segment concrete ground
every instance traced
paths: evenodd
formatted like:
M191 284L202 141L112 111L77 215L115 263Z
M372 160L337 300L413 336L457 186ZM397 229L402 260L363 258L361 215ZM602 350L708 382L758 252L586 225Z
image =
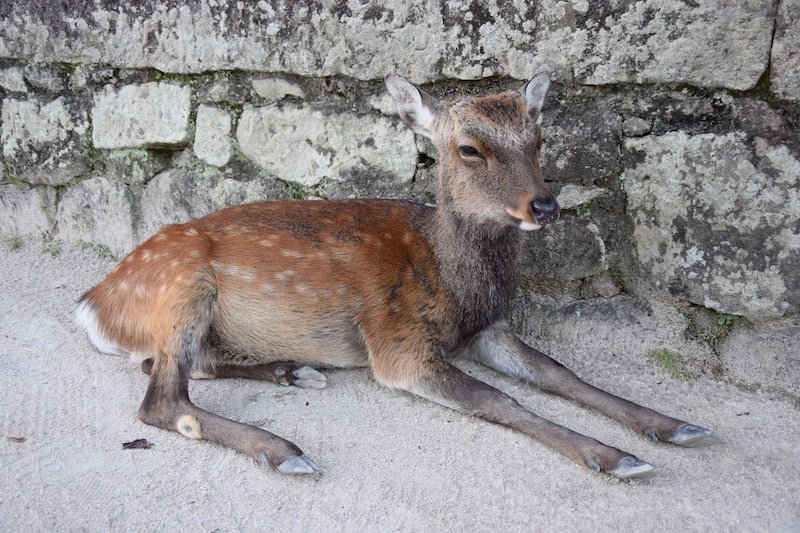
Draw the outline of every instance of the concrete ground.
M80 294L110 271L114 264L93 251L64 246L57 257L42 252L40 243L30 239L17 252L0 245L0 531L98 530L121 531L357 531L800 531L800 409L789 396L746 389L708 377L677 381L647 358L636 334L658 335L659 326L622 324L618 329L587 326L575 343L548 342L546 348L592 383L666 413L713 429L721 439L719 446L690 450L650 442L600 415L468 363L459 366L507 392L538 413L659 465L658 475L648 480L623 482L583 469L522 435L377 385L366 370L327 372L328 388L316 391L243 380L197 381L190 386L195 403L219 414L265 427L296 442L324 471L320 478L286 476L257 467L250 459L229 450L141 424L135 416L146 387L146 375L125 359L97 353L72 323L72 308ZM144 437L154 445L150 450L123 450L121 443Z

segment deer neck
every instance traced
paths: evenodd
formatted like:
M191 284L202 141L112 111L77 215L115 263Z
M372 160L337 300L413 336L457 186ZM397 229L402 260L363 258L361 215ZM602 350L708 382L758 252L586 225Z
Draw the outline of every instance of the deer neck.
M435 253L444 285L452 302L461 334L467 336L478 332L494 322L507 316L516 286L517 260L520 242L519 231L513 227L496 227L486 224L480 224L464 218L449 206L446 197L437 209L431 234Z

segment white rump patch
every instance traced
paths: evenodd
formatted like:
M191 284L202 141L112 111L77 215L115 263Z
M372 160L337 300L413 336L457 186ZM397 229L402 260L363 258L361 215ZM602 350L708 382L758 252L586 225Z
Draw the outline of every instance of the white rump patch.
M519 228L525 231L533 231L538 230L542 228L542 225L529 222L528 221L520 220L519 223Z
M97 319L96 313L89 301L86 300L81 302L75 311L75 320L76 324L85 330L91 343L101 352L113 355L128 355L128 351L122 348L113 342L104 335Z

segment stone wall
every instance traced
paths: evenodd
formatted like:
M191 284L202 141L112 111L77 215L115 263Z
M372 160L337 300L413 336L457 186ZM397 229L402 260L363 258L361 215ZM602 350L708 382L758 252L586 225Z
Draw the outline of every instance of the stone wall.
M0 235L52 235L65 241L102 244L119 256L167 222L183 221L229 204L274 197L321 198L380 196L435 201L436 153L400 125L381 80L389 71L404 74L440 98L518 86L534 72L547 68L554 81L544 112L544 171L564 210L564 218L546 231L532 234L522 260L526 293L573 301L629 295L663 295L683 310L692 325L708 311L722 323L737 315L756 322L797 319L800 297L800 0L573 0L464 2L416 0L403 2L315 1L140 1L112 7L106 2L7 1L0 4L0 61L1 133Z

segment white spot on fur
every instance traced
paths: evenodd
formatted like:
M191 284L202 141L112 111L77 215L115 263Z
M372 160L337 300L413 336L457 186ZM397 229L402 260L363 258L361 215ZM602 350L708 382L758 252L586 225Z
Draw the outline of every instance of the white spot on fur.
M296 290L303 295L316 301L317 299L316 294L315 296L313 289L308 285L303 283L299 283L301 284L296 285Z
M298 258L302 258L303 254L299 252L292 250L284 250L283 249L282 254L287 257Z
M194 228L191 228L187 230L186 229L185 234L186 236L190 236L191 237L199 235L198 231Z
M212 261L211 266L218 272L234 277L241 277L250 280L255 279L256 273L254 270L233 265L224 264L217 261Z
M275 277L278 281L280 281L284 282L289 280L295 273L293 270L287 270L287 271L276 274Z
M194 439L202 439L202 431L198 420L193 415L183 415L178 420L176 425L177 427L177 431L187 437Z
M129 352L116 344L103 333L95 311L87 299L79 304L75 311L75 323L85 330L91 343L101 352L113 355L127 355Z
M152 258L152 254L150 250L144 250L142 253L142 261L147 262L149 262Z

